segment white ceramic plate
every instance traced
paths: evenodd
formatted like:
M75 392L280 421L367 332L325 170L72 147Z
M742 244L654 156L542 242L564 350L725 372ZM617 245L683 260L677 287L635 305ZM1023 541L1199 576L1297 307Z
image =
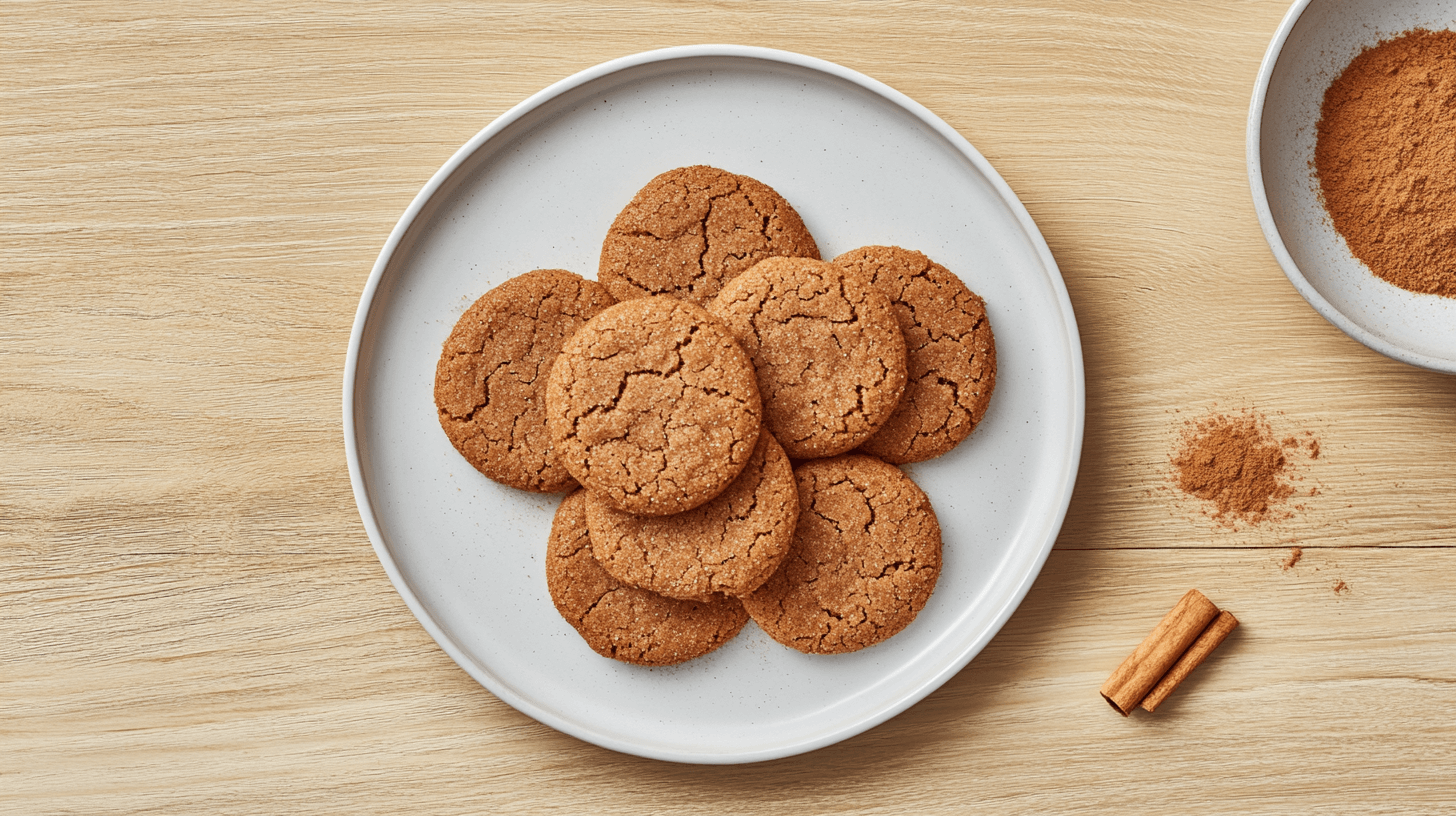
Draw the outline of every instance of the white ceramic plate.
M1297 290L1322 316L1359 342L1389 357L1424 367L1456 374L1456 299L1411 293L1379 278L1354 257L1325 210L1312 168L1317 126L1325 91L1361 50L1416 27L1438 30L1456 27L1456 2L1445 0L1299 0L1290 8L1273 39L1260 68L1250 109L1247 134L1247 163L1249 179L1261 226L1274 255Z
M1027 593L1059 532L1075 479L1084 427L1083 369L1073 312L1055 263L1029 215L990 165L953 129L899 92L840 66L789 53L734 46L693 46L630 56L584 71L533 96L482 130L431 179L394 228L367 282L351 336L344 383L344 426L351 477L365 527L392 582L430 634L475 679L508 704L554 728L617 751L683 762L728 763L778 758L830 744L880 723L932 692L983 648ZM659 171L704 162L759 178L796 206L827 258L865 244L891 243L920 249L958 273L986 299L998 344L999 382L983 426L952 454L908 469L932 499L945 532L944 568L937 590L918 619L895 638L853 655L807 656L778 645L750 623L739 637L711 655L674 667L649 669L597 657L555 611L546 589L542 555L557 497L514 492L480 476L456 453L438 426L432 396L433 371L443 342L465 307L491 287L533 268L561 267L594 277L601 242L613 217Z

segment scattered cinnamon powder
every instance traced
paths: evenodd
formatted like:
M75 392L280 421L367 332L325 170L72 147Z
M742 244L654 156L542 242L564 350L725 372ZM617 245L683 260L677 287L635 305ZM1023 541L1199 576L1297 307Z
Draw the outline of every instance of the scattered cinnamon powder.
M1302 557L1303 552L1302 547L1296 546L1293 547L1287 560L1282 565L1282 569L1286 571L1298 564Z
M1317 129L1314 164L1327 212L1353 254L1376 275L1408 291L1456 298L1456 32L1416 29L1361 51L1325 92Z
M1232 527L1240 522L1256 524L1268 519L1296 491L1290 480L1291 465L1285 450L1299 447L1299 442L1294 436L1280 442L1274 436L1266 418L1252 410L1235 415L1215 413L1184 427L1177 451L1172 458L1174 483L1184 492L1213 503L1212 517L1222 525Z
M1344 594L1350 591L1349 585L1343 580L1338 580L1336 584L1334 584L1333 588L1334 594Z

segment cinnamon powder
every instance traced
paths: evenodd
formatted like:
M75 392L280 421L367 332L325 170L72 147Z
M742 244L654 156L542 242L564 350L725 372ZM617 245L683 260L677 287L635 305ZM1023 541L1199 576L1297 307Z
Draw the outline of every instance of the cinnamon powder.
M1314 164L1326 208L1354 256L1380 278L1409 291L1456 298L1456 32L1416 29L1363 50L1326 91L1317 128Z
M1287 559L1280 565L1284 571L1288 571L1298 564L1303 555L1303 548L1295 545L1292 549Z
M1174 482L1181 490L1213 504L1213 518L1227 527L1241 522L1256 524L1269 518L1281 504L1295 493L1290 477L1291 464L1286 454L1286 449L1299 446L1299 441L1293 437L1280 441L1275 438L1266 419L1255 412L1247 411L1238 415L1214 414L1185 426L1177 450L1172 459Z

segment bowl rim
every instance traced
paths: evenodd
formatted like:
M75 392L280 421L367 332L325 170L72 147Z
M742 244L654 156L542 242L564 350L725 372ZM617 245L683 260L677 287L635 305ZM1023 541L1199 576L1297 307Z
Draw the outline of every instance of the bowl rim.
M1301 296L1325 319L1347 335L1380 354L1416 366L1456 375L1456 359L1446 359L1417 352L1391 342L1358 325L1326 299L1302 273L1285 244L1272 215L1264 185L1260 142L1263 114L1270 81L1287 40L1304 12L1315 0L1295 0L1284 16L1267 49L1259 68L1249 109L1246 132L1246 168L1254 205L1264 237L1285 275Z

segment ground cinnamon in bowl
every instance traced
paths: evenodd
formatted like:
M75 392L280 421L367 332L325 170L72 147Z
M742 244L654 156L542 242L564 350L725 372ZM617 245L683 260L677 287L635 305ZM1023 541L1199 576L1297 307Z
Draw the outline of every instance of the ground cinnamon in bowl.
M1297 437L1277 438L1266 418L1257 412L1247 410L1237 414L1214 413L1185 425L1172 458L1173 480L1177 487L1187 493L1211 503L1210 516L1223 526L1232 527L1242 523L1257 524L1279 514L1283 505L1296 491L1292 481L1293 466L1287 454L1303 446ZM1318 456L1318 441L1310 439L1311 454Z
M1416 29L1363 50L1326 90L1317 127L1314 166L1327 212L1353 254L1378 277L1409 291L1456 298L1456 32Z

